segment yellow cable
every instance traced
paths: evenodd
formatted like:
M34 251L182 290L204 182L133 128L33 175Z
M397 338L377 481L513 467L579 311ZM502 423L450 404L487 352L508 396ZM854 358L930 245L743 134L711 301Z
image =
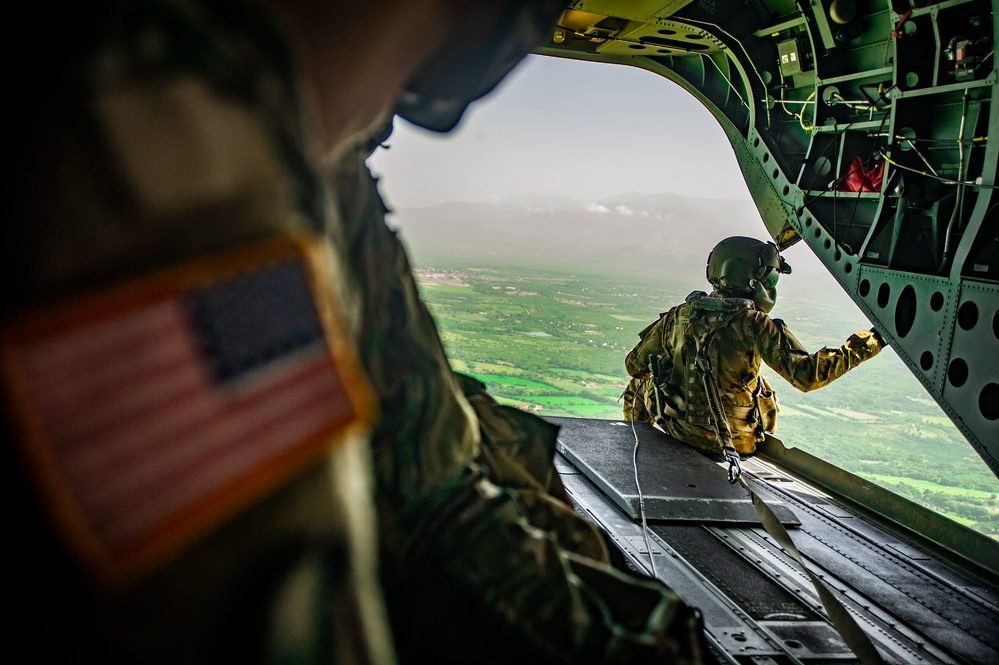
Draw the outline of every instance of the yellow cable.
M805 101L806 102L802 109L798 115L799 122L802 128L806 131L810 131L814 128L814 124L810 126L806 126L804 119L804 114L807 107L807 102L811 101L816 95L817 89L812 91ZM813 123L817 115L817 109L813 107Z

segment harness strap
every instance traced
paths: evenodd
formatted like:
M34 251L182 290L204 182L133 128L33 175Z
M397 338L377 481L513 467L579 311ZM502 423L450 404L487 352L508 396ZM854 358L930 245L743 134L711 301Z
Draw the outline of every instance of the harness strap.
M852 615L823 582L808 568L786 529L771 509L749 486L741 476L738 481L749 494L755 511L767 533L786 551L795 559L805 574L811 581L819 596L823 606L838 633L847 645L859 659L863 665L882 665L886 663L868 636L860 627Z
M720 398L717 382L717 378L707 353L707 349L717 332L732 320L742 310L737 310L722 320L699 339L694 337L697 352L695 361L703 376L703 382L711 415L711 423L723 453L729 463L728 472L728 481L733 484L741 478L742 472L740 457L733 443L731 428Z
M863 665L884 665L883 658L846 608L817 576L809 570L787 531L768 505L752 490L743 478L739 455L732 443L731 428L721 401L716 376L707 353L711 341L720 329L730 322L738 311L724 319L699 339L694 338L697 344L697 362L704 375L704 384L712 417L712 424L724 454L729 463L728 476L730 483L739 483L749 494L755 511L767 533L786 551L790 553L813 584L834 627L847 645L860 660Z

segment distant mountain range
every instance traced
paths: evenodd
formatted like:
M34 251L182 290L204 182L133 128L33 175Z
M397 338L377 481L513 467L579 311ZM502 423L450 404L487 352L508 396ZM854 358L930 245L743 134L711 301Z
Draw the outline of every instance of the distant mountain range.
M708 252L718 240L730 235L766 236L765 228L752 202L747 199L714 199L686 198L673 193L648 195L631 192L600 200L583 201L560 197L535 196L512 198L495 203L451 202L424 208L403 208L392 211L388 222L399 230L416 266L455 261L583 268L610 274L618 274L661 269L665 266L702 269Z

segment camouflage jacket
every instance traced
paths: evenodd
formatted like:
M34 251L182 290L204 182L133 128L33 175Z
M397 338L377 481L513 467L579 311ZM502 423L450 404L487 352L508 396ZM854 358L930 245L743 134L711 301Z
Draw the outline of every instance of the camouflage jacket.
M663 358L660 380L660 398L673 407L680 417L667 417L664 424L673 436L698 447L717 449L716 437L709 419L710 411L704 386L704 373L695 362L700 344L708 344L704 351L716 375L723 408L728 418L735 446L740 453L751 453L764 434L774 430L777 408L775 393L759 372L761 360L801 391L809 391L826 385L881 350L881 344L872 331L864 330L853 333L839 349L823 348L810 354L794 336L783 321L756 310L751 301L695 291L682 304L672 308L640 333L641 340L626 357L626 368L636 384L646 380L646 391L651 389L650 358L656 354Z
M372 431L333 447L330 455L254 502L213 531L207 530L133 590L117 595L91 593L44 524L8 440L3 443L6 505L17 507L8 523L14 561L13 600L20 610L12 651L33 653L33 661L104 660L145 663L312 660L326 662L425 662L424 646L436 661L457 662L473 652L492 662L704 662L703 630L696 612L663 584L612 569L601 533L571 506L548 495L556 426L493 401L481 386L451 372L432 318L421 301L404 248L384 219L386 210L363 160L382 137L375 136L322 173L308 158L311 132L303 121L291 56L270 15L250 1L164 0L140 3L117 2L66 9L53 26L44 7L25 26L22 53L53 54L52 62L30 68L15 110L14 230L0 251L19 279L3 295L3 312L107 285L287 233L322 236L331 282L349 334L336 345L355 349L379 406L380 418Z
M18 276L0 298L4 320L58 305L75 296L135 287L166 270L180 275L180 267L289 235L319 237L326 227L328 194L305 158L308 141L289 52L275 20L259 2L243 1L156 0L148 2L98 2L57 13L31 6L11 51L28 54L15 76L19 96L12 121L12 223L0 253L9 272ZM2 443L4 504L17 507L6 521L15 574L7 595L20 610L7 647L38 662L106 661L157 663L259 662L307 655L328 662L396 663L377 579L369 434L332 439L329 453L270 481L265 490L236 508L219 510L206 492L195 514L213 516L161 554L126 586L108 589L85 577L67 538L58 538L46 505L54 491L36 492L14 451L18 433L4 422ZM213 455L205 454L160 467L171 487L186 488L211 471ZM96 478L132 477L142 500L114 502L118 511L148 509L158 476L123 470ZM197 419L188 431L215 433L210 418ZM286 579L301 580L293 599L282 585ZM337 284L347 279L336 266L329 266ZM251 449L261 438L247 435L242 442ZM136 436L145 451L154 448L149 439ZM136 378L132 389L142 393L146 381Z

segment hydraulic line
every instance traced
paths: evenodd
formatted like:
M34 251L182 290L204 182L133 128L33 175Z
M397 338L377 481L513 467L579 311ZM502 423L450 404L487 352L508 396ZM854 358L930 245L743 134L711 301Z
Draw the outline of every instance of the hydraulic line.
M987 189L999 189L998 185L991 185L980 182L981 178L975 181L967 181L961 182L933 174L926 171L921 171L917 169L900 164L889 157L883 148L880 152L881 156L890 164L897 168L929 177L932 177L945 184L957 185Z
M810 131L814 128L814 124L817 117L817 108L813 105L812 110L813 114L812 125L806 126L804 119L804 114L807 107L803 107L798 115L799 123L806 132ZM811 92L805 102L815 99L817 89Z
M719 75L728 85L731 91L739 100L742 106L749 110L751 110L745 100L735 87L731 80L729 78L721 69L714 59L702 53L697 53L696 55L700 56L702 60L706 57L716 69Z
M950 246L953 228L958 216L959 208L963 208L963 198L964 188L962 184L957 184L953 209L945 231L943 251L940 265L937 272L941 273L946 267L950 253ZM964 135L967 115L968 95L968 89L966 88L963 96L962 113L958 141L959 153L958 176L958 183L962 182L964 178Z
M918 149L913 141L906 137L897 137L901 140L907 143L935 177L939 179L941 178L922 152Z

